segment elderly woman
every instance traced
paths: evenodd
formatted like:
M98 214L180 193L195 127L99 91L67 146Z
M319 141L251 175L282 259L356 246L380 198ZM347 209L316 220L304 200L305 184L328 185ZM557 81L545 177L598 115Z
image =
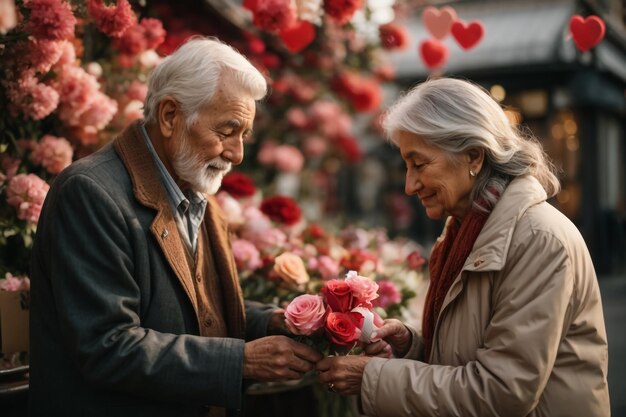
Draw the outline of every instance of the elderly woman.
M480 88L468 82L452 79L437 79L418 85L389 110L384 125L387 136L397 145L406 164L406 193L418 197L430 219L447 219L443 233L432 250L430 265L430 284L425 303L422 334L396 320L388 320L376 333L381 341L366 347L371 355L389 343L396 358L361 356L330 357L318 362L319 379L332 390L344 395L360 394L361 411L370 416L608 416L610 412L607 379L607 342L598 283L585 242L574 225L545 200L559 192L559 182L537 140L525 137L511 125L501 107Z

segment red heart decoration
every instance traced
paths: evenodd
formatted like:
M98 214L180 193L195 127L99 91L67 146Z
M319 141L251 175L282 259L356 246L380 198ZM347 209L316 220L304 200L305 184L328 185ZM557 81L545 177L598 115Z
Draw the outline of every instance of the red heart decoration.
M452 35L463 49L468 50L477 45L483 37L484 33L484 25L479 21L474 21L470 22L466 25L463 21L459 19L452 24L451 29Z
M420 47L420 54L424 63L427 68L434 69L444 66L448 56L448 48L444 44L440 42L435 39L430 39L425 41L421 42Z
M424 25L433 36L438 39L443 39L450 31L451 26L454 21L458 19L455 11L452 7L446 6L439 10L431 6L429 6L424 9L422 16L422 20Z
M570 23L570 30L575 44L580 51L585 52L587 51L597 44L604 38L605 32L605 24L603 20L597 16L593 15L588 17L585 19L579 15L571 16Z
M292 53L297 53L301 51L315 39L316 33L314 25L307 21L300 21L293 25L280 31L279 36L288 50Z

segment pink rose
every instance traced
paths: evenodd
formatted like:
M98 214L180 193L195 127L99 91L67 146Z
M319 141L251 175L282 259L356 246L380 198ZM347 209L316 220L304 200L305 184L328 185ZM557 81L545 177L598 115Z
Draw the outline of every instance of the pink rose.
M323 255L317 258L317 263L316 268L320 273L324 280L329 280L338 275L339 271L339 265L335 260L328 256Z
M409 268L409 269L417 271L421 270L422 266L424 265L426 261L425 260L422 256L420 252L416 250L410 253L407 258L407 264Z
M232 242L232 251L234 256L238 271L241 272L253 271L262 266L259 250L250 242L243 239L237 239Z
M349 286L351 288L354 299L354 304L357 306L361 305L371 307L373 300L378 297L378 293L377 293L379 286L372 280L366 277L359 276L356 271L349 271L346 276L345 281Z
M336 312L345 312L350 311L353 307L353 295L350 286L343 280L334 279L327 282L321 290L325 297L326 301L331 309Z
M274 162L277 169L284 172L297 173L301 171L304 164L304 157L298 148L290 145L279 145L274 151Z
M303 260L300 257L289 252L285 252L275 258L273 270L283 281L289 285L296 286L300 286L306 284L310 279L305 267Z
M292 300L285 310L285 323L290 332L297 335L310 335L314 333L324 326L327 309L324 304L322 297L315 295L304 294L299 296Z
M402 298L401 293L397 287L393 282L387 280L383 280L378 282L379 287L378 291L379 297L373 301L373 306L380 307L384 309L393 304L399 303Z

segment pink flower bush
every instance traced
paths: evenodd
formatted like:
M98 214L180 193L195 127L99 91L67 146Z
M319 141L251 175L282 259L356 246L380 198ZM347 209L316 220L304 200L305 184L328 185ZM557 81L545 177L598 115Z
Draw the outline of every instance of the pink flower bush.
M51 135L44 135L40 141L35 147L31 154L31 159L34 163L39 164L46 168L51 174L58 174L65 168L71 164L73 153L72 145L64 138L58 138Z
M290 332L296 335L304 335L308 336L313 334L324 327L327 310L322 297L317 295L305 294L297 297L289 304L285 310L285 323Z
M36 224L38 220L45 197L49 189L49 185L43 180L34 174L18 174L10 181L6 191L7 195L7 202L17 210L17 217L21 220L25 220Z

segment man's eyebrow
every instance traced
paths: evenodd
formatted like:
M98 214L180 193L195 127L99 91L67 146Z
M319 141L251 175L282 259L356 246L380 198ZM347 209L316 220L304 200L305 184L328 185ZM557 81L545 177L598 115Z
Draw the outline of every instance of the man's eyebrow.
M219 123L217 127L220 128L225 127L234 128L232 129L238 128L241 126L241 122L237 119L229 119L229 120Z
M423 158L424 156L419 152L415 150L412 150L407 153L407 154L401 156L405 159L412 159L417 157L419 158Z

